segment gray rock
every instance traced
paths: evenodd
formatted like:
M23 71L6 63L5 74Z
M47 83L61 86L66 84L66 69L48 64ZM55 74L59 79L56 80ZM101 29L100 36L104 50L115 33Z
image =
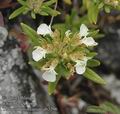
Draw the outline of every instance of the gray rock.
M106 33L105 37L100 40L97 41L99 41L99 45L97 47L98 56L97 57L104 65L104 67L106 67L111 74L111 72L115 73L118 73L119 75L120 71L119 73L120 69L120 26L119 22L116 22L116 23L104 26L103 31L104 29L105 35ZM103 68L104 71L105 68Z
M8 35L8 34L7 30L3 27L0 26L0 46L1 48L4 44L4 40L5 41Z
M119 80L115 77L116 76L112 74L108 76L105 76L104 78L107 82L107 83L105 87L106 89L110 91L111 95L112 98L116 99L116 100L120 105L120 80Z
M8 34L7 30L4 28L0 27L0 42L2 42L0 45L1 49L0 50L0 114L44 114L56 114L57 112L57 108L55 107L51 97L49 96L40 83L40 81L35 74L32 69L27 63L28 62L24 60L24 56L20 49L18 45L18 43L14 38L8 37L7 39L7 34ZM54 108L54 110L52 109L49 108ZM37 110L34 109L36 108Z

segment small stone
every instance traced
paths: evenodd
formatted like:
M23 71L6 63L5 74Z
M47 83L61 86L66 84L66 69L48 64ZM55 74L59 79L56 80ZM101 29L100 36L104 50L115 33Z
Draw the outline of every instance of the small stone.
M0 94L0 100L2 100L2 96Z
M7 32L6 28L0 26L0 38L1 36L4 41L5 41L8 35L8 30Z
M2 41L0 41L0 46L1 48L4 44L4 42Z
M4 52L2 51L4 50L0 49L0 54Z

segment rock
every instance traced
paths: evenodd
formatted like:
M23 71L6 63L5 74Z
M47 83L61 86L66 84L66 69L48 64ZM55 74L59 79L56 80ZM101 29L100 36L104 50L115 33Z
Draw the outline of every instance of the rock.
M113 99L117 99L116 100L120 105L120 80L119 80L115 77L116 76L112 74L108 76L105 76L104 78L107 82L107 83L105 87L108 91L109 90Z
M3 27L0 26L0 46L1 48L4 44L4 40L5 41L8 35L8 34L7 30Z
M23 59L28 57L22 53L17 41L13 38L9 36L7 38L8 33L6 29L1 27L0 28L0 42L2 42L0 50L0 114L43 114L55 114L57 113L57 109L54 104L51 97L49 96L40 83L40 81L37 77L32 68L28 65L26 60L28 59Z
M120 73L120 24L119 24L120 22L117 22L115 23L104 26L103 31L104 29L105 35L106 33L105 37L99 40L97 41L99 41L99 45L97 47L98 56L96 57L103 63L103 67L104 67L103 69L102 67L103 73L106 68L110 74L112 72L118 74Z

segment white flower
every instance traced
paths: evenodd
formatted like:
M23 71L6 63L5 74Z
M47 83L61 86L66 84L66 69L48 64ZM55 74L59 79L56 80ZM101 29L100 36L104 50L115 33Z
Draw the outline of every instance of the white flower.
M94 39L92 37L88 37L86 36L90 33L88 32L89 30L86 25L82 24L80 28L80 37L82 37L84 38L80 41L87 46L95 46L99 44L97 43L96 43Z
M51 68L46 68L46 70L43 74L42 76L44 80L48 81L49 82L55 82L56 80L56 74L57 74L55 70L54 71L54 67L49 67Z
M48 25L44 23L40 25L37 29L37 34L42 35L44 36L48 34L51 35L53 33L51 29L51 26L48 26Z
M43 58L45 58L45 54L48 52L46 50L40 47L38 47L32 52L32 56L33 60L37 62Z
M82 39L81 42L87 46L94 46L98 45L97 41L96 43L95 40L91 37L86 37Z
M72 34L71 31L72 30L67 30L65 33L66 36L68 37Z
M88 58L84 58L83 60L77 60L76 63L75 67L77 75L78 74L82 74L86 71L86 67Z
M82 24L80 27L80 36L82 37L86 37L89 33L88 32L89 30L86 25Z

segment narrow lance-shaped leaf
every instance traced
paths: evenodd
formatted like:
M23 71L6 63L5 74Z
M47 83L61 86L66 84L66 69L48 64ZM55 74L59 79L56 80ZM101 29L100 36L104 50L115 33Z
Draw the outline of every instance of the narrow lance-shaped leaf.
M28 36L33 43L33 44L37 44L35 45L39 44L38 36L35 30L34 30L30 27L27 25L23 23L21 23L21 26L26 35Z
M88 9L88 16L90 23L95 23L96 24L99 11L98 6L98 5L91 2Z
M112 113L119 114L120 112L119 107L118 107L113 104L109 102L106 102L101 105L99 106L102 108L105 110L107 111L105 112L111 112Z
M56 0L52 0L48 1L44 3L43 4L43 5L48 6L52 5L54 3L58 1Z
M16 17L22 13L24 12L26 7L24 6L23 6L19 8L12 13L9 17L9 19L12 19Z
M109 102L105 102L99 106L90 106L87 108L87 112L92 113L97 113L104 114L110 112L108 113L115 114L119 114L120 112L120 108L113 104Z
M99 61L94 59L90 59L89 61L88 59L87 66L90 67L96 67L100 65L100 62Z
M39 11L41 12L37 12L41 15L44 16L48 16L49 14L43 11Z
M44 6L41 6L41 10L53 16L57 16L57 15L61 13L57 11L52 9L52 8Z
M56 88L57 83L58 85L58 81L59 81L61 76L59 75L57 75L57 78L55 82L49 82L48 87L48 91L49 95L53 94Z
M17 0L21 5L25 6L26 4L27 3L23 0Z
M106 81L104 80L97 74L92 70L89 68L88 67L83 75L85 77L88 79L89 79L99 84L106 84Z
M91 52L87 54L87 56L92 58L98 55L97 54L96 52Z
M55 90L57 84L60 79L61 76L64 76L65 78L69 75L69 71L62 62L58 64L55 70L56 70L57 74L58 73L56 82L52 82L51 84L51 82L49 83L48 90L49 94L52 94Z
M104 109L97 106L90 106L87 108L87 112L92 113L100 113L101 114L106 113L106 109L105 111Z
M106 13L110 13L110 7L109 6L105 6L104 8Z
M31 12L31 17L34 19L36 19L36 15L32 10Z
M66 77L69 75L69 71L64 64L64 63L61 62L61 63L57 65L56 70L59 75Z

